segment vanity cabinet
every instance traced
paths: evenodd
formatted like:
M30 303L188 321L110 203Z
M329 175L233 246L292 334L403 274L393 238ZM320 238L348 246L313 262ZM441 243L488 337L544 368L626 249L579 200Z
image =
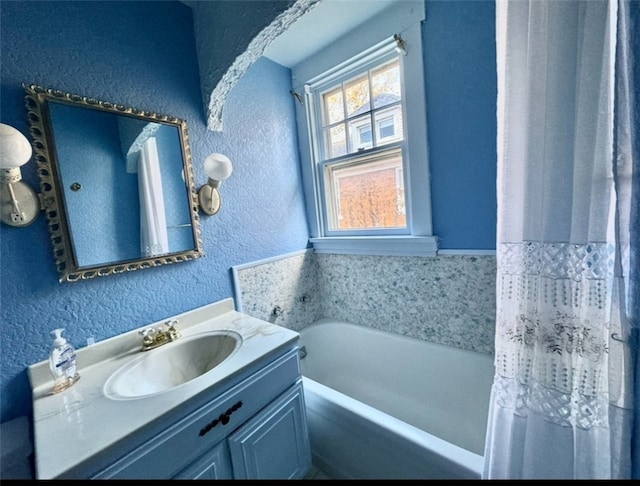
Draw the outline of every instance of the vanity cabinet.
M100 479L302 479L311 467L311 456L298 352L298 348L294 347L256 371L250 373L234 386L221 393L212 392L211 400L172 424L152 438L92 477Z
M301 479L311 468L311 454L309 445L302 382L299 382L273 402L264 410L249 421L228 439L229 446L235 479Z

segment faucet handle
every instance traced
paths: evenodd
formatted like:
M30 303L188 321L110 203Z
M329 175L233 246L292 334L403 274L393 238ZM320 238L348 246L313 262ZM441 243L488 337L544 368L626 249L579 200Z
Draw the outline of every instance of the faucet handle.
M166 322L165 323L168 329L167 330L172 340L177 339L181 336L179 332L175 327L178 323L178 321L174 319Z
M154 336L156 332L155 328L150 327L149 328L143 329L139 331L139 334L142 335L143 339L143 343L144 343L148 344L153 342Z

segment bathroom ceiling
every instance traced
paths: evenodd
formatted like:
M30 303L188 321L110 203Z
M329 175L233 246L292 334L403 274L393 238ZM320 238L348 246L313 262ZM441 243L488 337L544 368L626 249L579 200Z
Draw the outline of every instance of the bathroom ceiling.
M407 0L321 0L317 5L299 19L269 45L264 53L265 56L282 65L291 68L304 59L328 45L333 41L395 3ZM178 0L193 9L199 0Z
M326 46L345 33L351 30L400 0L323 0L294 23L291 27L272 42L264 52L264 56L286 67L293 67L302 60Z

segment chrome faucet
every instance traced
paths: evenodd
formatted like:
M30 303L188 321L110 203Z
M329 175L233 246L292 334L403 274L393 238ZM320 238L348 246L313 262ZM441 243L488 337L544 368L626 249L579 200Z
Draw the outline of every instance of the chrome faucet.
M174 327L178 324L178 320L172 320L164 323L165 328L162 326L146 328L138 332L143 336L141 351L147 351L168 343L176 340L181 337L179 331Z

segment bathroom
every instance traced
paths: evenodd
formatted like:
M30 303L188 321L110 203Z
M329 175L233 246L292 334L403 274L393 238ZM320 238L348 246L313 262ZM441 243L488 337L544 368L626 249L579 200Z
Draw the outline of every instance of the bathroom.
M22 83L31 83L181 117L187 120L197 187L207 182L201 162L212 152L225 153L233 162L233 173L221 186L223 205L218 215L200 218L205 257L188 262L73 283L59 283L44 213L26 228L0 227L1 262L1 423L31 414L32 401L26 367L47 357L52 329L62 327L77 348L231 296L241 301L243 311L267 321L277 304L283 312L278 323L297 330L325 312L345 313L344 299L352 299L353 309L361 308L374 292L385 304L372 310L385 321L386 311L395 316L394 331L491 355L495 330L496 174L496 74L495 7L494 1L423 1L427 19L422 29L426 94L433 235L437 235L439 254L436 258L315 255L327 276L347 270L349 280L325 288L334 307L318 309L317 294L292 292L289 274L280 294L290 298L266 303L259 293L237 290L233 268L310 249L310 232L304 195L289 70L266 58L259 59L231 91L224 105L224 130L208 130L205 106L214 83L261 29L285 7L287 2L253 2L105 1L1 2L0 9L2 60L1 121L28 133ZM22 167L23 180L38 188L35 163ZM202 43L216 54L206 62L199 56ZM206 10L212 17L193 15L192 8ZM453 326L441 327L443 311ZM356 322L348 313L334 316ZM393 290L396 280L402 279L402 289ZM383 272L370 273L372 263Z

